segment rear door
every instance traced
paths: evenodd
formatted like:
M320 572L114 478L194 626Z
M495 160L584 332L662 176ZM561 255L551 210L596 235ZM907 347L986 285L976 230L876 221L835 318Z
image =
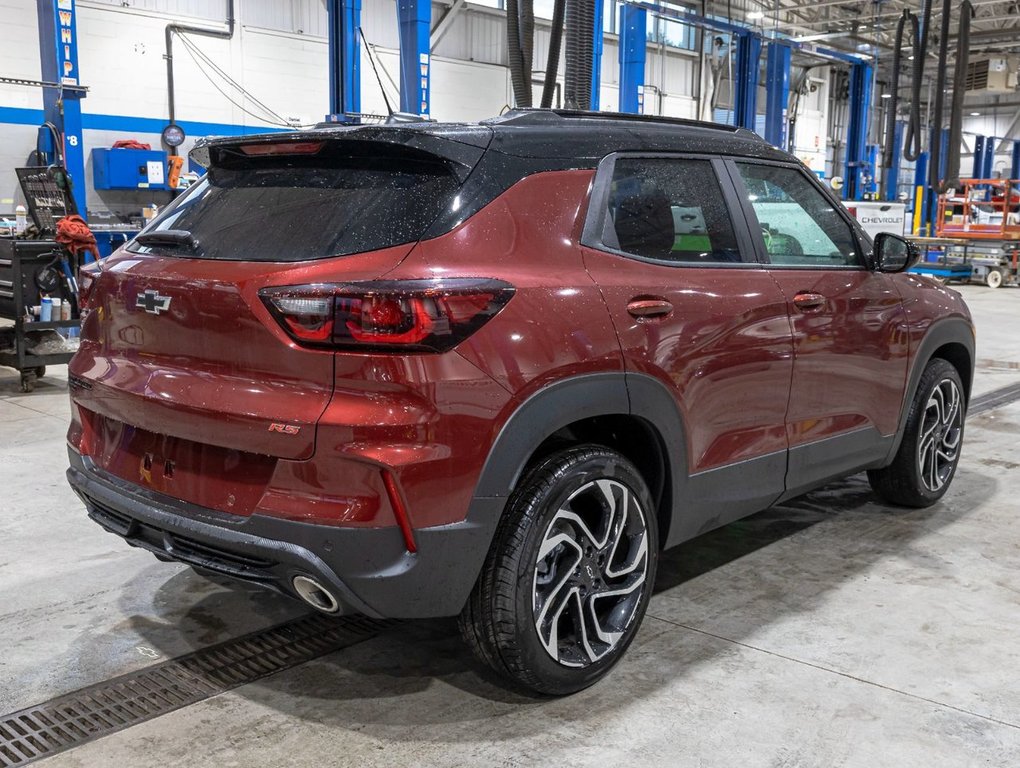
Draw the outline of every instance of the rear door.
M908 350L905 317L899 295L889 275L870 270L864 242L858 239L845 209L820 188L801 166L739 161L730 165L761 252L769 263L769 272L782 289L788 307L794 342L794 371L787 422L790 450L788 493L792 494L885 457L891 436L896 432L905 383Z
M685 424L687 467L675 468L690 476L669 538L671 544L768 505L782 493L787 457L785 418L792 367L792 345L784 295L755 255L743 215L720 160L694 156L645 156L620 154L603 160L597 175L583 240L584 263L602 291L620 340L628 376L650 376L663 385L675 398Z

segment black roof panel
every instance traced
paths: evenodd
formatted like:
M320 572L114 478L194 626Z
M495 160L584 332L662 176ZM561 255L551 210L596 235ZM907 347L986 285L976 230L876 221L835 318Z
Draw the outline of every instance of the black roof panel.
M764 159L789 160L789 155L773 147L751 131L713 123L676 118L616 113L536 109L511 111L499 117L475 123L400 122L390 125L359 125L325 124L310 130L206 139L196 145L196 149L243 144L322 139L324 134L358 140L392 141L417 145L440 139L480 148L488 147L507 155L531 158L553 158L576 161L579 166L592 167L603 157L615 151L684 152L746 156Z

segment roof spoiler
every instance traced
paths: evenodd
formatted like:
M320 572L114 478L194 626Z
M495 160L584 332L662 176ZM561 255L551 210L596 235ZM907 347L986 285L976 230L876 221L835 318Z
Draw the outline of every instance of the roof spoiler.
M546 125L572 119L608 120L652 124L681 125L687 127L700 128L759 138L756 134L743 128L718 123L675 117L626 113L542 108L517 108L498 117L483 121L482 124L505 125Z

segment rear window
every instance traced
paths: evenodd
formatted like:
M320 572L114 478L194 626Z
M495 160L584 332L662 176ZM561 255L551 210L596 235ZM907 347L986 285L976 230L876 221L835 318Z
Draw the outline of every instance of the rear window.
M248 157L236 152L223 167L212 168L207 175L144 230L145 234L174 229L191 234L190 240L147 243L132 242L128 250L195 258L254 261L302 261L363 252L417 241L440 212L450 205L460 184L447 162L433 155L393 144L373 144L356 149L329 147L313 155L276 155Z

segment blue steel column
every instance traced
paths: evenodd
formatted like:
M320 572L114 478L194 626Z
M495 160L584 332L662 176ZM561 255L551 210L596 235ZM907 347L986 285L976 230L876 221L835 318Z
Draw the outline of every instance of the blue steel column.
M940 184L946 180L948 161L949 139L949 128L944 128L937 131L934 128L931 132L932 147L937 139L940 143L940 152L939 165L936 176ZM928 231L933 234L937 232L938 203L939 190L929 188L926 192L928 196L927 205L927 219ZM991 139L986 145L986 153L991 147Z
M757 98L759 81L761 46L761 40L751 32L742 32L737 35L737 57L734 75L735 81L735 115L734 125L754 130L756 126Z
M590 107L591 111L599 111L600 104L601 67L604 44L604 4L600 2L595 2L595 15L593 33L593 57Z
M985 143L985 137L980 135L975 137L972 178L982 178L984 165Z
M54 124L63 137L64 166L72 182L72 194L77 211L84 216L86 212L85 199L85 166L80 99L86 94L80 88L76 35L76 10L74 0L37 0L37 6L42 79L49 82L60 83L64 88L43 88L45 120Z
M398 16L400 55L400 111L427 117L429 113L431 0L398 0Z
M903 139L906 123L902 121L896 121L894 125L892 153L892 162L890 167L882 170L886 175L886 181L885 185L887 201L896 201L898 197L899 178L903 144Z
M619 45L620 81L620 112L643 114L645 70L647 39L647 13L645 9L632 6L628 4L620 4Z
M764 138L771 144L785 151L788 147L788 135L787 137L791 50L789 46L778 42L772 42L768 44L766 74L766 94L767 94Z
M1016 140L1013 142L1012 153L1012 158L1010 179L1017 180L1015 179L1020 179L1020 140Z
M862 175L866 165L866 146L872 90L872 67L863 61L851 64L849 94L849 115L846 151L844 199L858 200L863 192Z
M921 152L918 156L915 165L914 181L915 193L912 211L913 215L913 231L915 235L927 235L924 218L927 205L927 199L928 191L927 186L928 152Z
M360 66L360 46L359 37L361 0L327 0L330 109L329 119L336 121L349 121L347 116L361 112Z
M995 149L995 137L987 137L986 147L982 169L982 178L988 179L992 178L994 165Z

